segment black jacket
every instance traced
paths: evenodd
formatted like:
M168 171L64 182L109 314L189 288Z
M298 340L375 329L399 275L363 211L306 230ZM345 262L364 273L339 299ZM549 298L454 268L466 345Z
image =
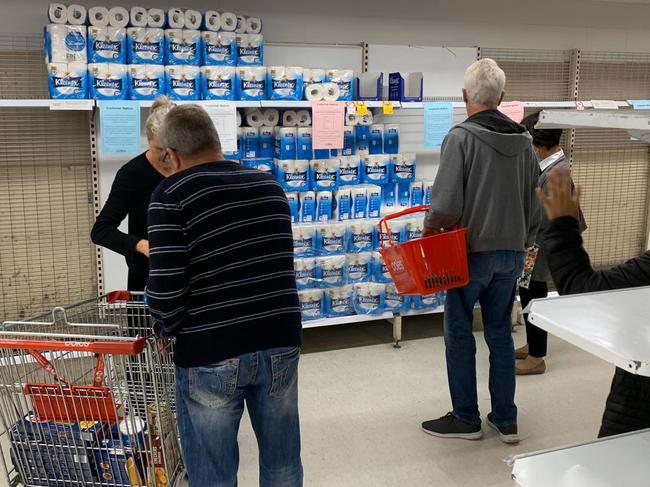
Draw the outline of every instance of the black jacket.
M622 264L606 270L596 271L592 268L589 257L583 247L578 223L573 217L563 217L552 221L542 241L542 245L546 253L551 273L560 295L645 286L650 285L650 252L646 252ZM609 436L641 429L650 428L650 378L632 374L617 368L606 404L599 437ZM648 326L644 322L638 326Z

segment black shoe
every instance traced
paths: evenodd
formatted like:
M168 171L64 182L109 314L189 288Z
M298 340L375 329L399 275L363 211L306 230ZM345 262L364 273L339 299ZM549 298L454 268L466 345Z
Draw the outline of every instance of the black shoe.
M455 438L471 440L477 440L482 438L482 430L480 424L474 425L466 423L458 419L451 412L446 415L436 420L426 421L422 423L422 431L433 436L444 438Z
M518 428L517 424L506 426L498 426L493 422L492 417L492 413L488 413L487 422L489 426L498 432L500 437L501 441L508 444L512 444L519 443L520 439L518 433Z

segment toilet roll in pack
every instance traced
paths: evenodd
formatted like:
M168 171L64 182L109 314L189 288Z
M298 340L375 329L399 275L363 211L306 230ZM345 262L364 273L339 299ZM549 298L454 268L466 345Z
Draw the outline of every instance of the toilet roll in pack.
M372 272L372 254L369 252L363 252L365 253L347 254L346 258L348 277L348 282L351 283L367 282L370 280L370 276Z
M148 64L165 65L165 31L160 28L153 28L131 27L127 29L127 59L129 64Z
M319 222L328 222L332 220L333 212L333 193L330 191L318 191L316 194L316 220Z
M309 224L292 225L294 253L296 257L308 257L316 255L316 226Z
M231 66L203 66L201 69L201 98L204 100L237 100L236 91L236 68ZM272 154L265 156L272 157Z
M433 181L424 181L423 184L423 203L421 204L428 205L429 205L432 191L434 183Z
M201 63L201 34L199 30L185 29L168 29L165 31L166 59L167 65L186 65L199 66Z
M227 66L237 66L237 41L236 34L229 32L216 32L206 31L201 33L202 43L202 56L204 65Z
M128 66L129 74L129 88L128 97L132 100L154 100L165 93L165 67L161 65L143 64L134 64Z
M85 63L50 63L47 65L48 77L48 85L49 97L52 99L84 99L88 97L87 66Z
M252 66L241 66L237 68L238 78L238 98L241 100L252 100L250 101L263 100L266 98L267 82L267 72L266 68L262 66L258 67Z
M423 218L413 218L405 220L404 227L404 231L403 236L406 241L414 240L422 238L424 227L424 222Z
M320 269L316 259L312 257L306 258L298 258L294 259L294 266L297 289L299 290L311 288L317 288L320 280Z
M345 223L331 223L329 224L318 224L316 230L317 239L316 237L317 253L321 255L339 255L345 253L345 245L346 227Z
M324 304L324 312L326 316L331 317L346 316L354 314L353 297L353 292L352 285L345 285L340 287L325 289L324 294L325 301Z
M354 125L355 141L355 153L361 155L369 155L370 153L369 149L370 143L370 127L366 125Z
M362 182L371 184L384 185L389 183L389 175L390 163L389 156L385 154L381 154L379 155L367 155L361 157L361 164L362 168L361 172L362 176Z
M263 35L259 34L236 34L237 44L237 54L238 64L241 66L263 66L263 52L264 48Z
M410 184L410 191L411 195L410 204L411 207L419 206L423 204L423 181L415 181Z
M386 124L384 127L384 153L389 154L397 154L399 151L399 124Z
M275 143L275 132L273 127L263 126L259 128L260 135L259 136L259 146L260 144L259 153L260 157L267 157L272 158L274 157Z
M339 158L340 162L339 177L339 184L342 186L356 185L360 183L361 178L360 173L360 166L361 164L359 156L343 156Z
M384 125L382 124L374 124L370 126L369 151L370 154L383 154L383 147Z
M336 190L333 194L334 201L332 219L336 221L346 221L352 219L352 200L350 188L344 188Z
M382 186L382 213L386 215L398 211L396 210L397 204L397 185L394 183L390 183Z
M301 100L303 92L303 68L299 67L272 66L267 68L268 75L267 84L269 92L269 100Z
M317 258L321 274L321 283L323 287L339 287L346 284L347 276L347 272L346 255L335 255L333 256L322 256Z
M294 127L274 127L275 137L275 157L280 160L293 160L297 158L297 129Z
M415 181L416 165L416 158L414 153L406 153L402 154L390 154L391 170L391 176L390 181L396 183L409 183Z
M243 152L244 158L255 158L259 157L260 141L260 132L259 128L255 127L243 127Z
M349 253L361 253L376 250L377 246L377 233L376 222L369 220L358 220L354 221L348 222L347 226L346 239L347 239L346 250Z
M274 164L272 158L259 157L257 158L242 158L242 164L246 167L252 168L266 173L273 174L274 172ZM296 215L297 213L297 208L298 204L296 199ZM287 198L289 201L289 195L294 193L288 193ZM290 202L289 202L291 207L291 200Z
M44 47L46 63L87 63L87 29L85 25L72 25L50 24L44 28Z
M354 154L356 145L354 127L345 125L344 130L344 145L341 151L341 155L346 156L350 156Z
M127 65L123 64L105 63L88 64L88 82L90 98L101 100L123 100L127 99L129 87L128 78L129 75Z
M397 290L393 283L386 283L385 286L385 310L388 311L399 312L403 312L408 309L410 300L408 299L409 297L400 295Z
M370 315L379 314L384 311L385 287L383 284L369 282L371 283L358 283L353 285L353 294L355 311L359 314L363 315L365 314Z
M309 174L310 168L308 160L278 160L276 163L276 173L282 187L286 191L296 191L301 192L309 190Z
M379 252L373 252L373 266L372 281L380 283L387 283L392 282L392 278L383 258Z
M339 185L339 179L340 161L337 159L327 159L323 160L319 159L310 160L310 189L317 191L333 191L337 189Z
M200 100L200 69L198 66L184 65L168 65L166 68L166 93L169 98L173 100Z
M318 289L298 290L298 294L301 310L301 316L303 321L319 319L323 317L323 291Z
M317 203L316 198L316 193L312 191L307 191L298 193L300 200L300 214L299 218L301 223L312 223L316 221L316 207Z
M434 294L422 296L418 295L411 296L411 308L418 310L433 309L439 306L438 294Z
M350 70L328 69L326 73L328 81L337 84L339 89L338 101L352 101L354 96L354 79L355 81L354 71Z
M305 159L309 160L313 159L312 138L312 127L299 127L297 130L296 148L297 152L297 159Z
M88 29L88 63L111 63L126 64L127 60L127 30L123 28L113 27L102 27L90 26Z

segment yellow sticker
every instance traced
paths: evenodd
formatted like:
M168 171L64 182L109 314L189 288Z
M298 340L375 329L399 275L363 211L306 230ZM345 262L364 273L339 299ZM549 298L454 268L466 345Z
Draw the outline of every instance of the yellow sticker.
M386 115L390 115L394 113L394 108L391 101L383 101L382 104L383 110L383 114Z
M360 102L355 102L356 107L357 111L357 115L361 115L360 116L368 114L368 109L366 103L367 102L362 101Z

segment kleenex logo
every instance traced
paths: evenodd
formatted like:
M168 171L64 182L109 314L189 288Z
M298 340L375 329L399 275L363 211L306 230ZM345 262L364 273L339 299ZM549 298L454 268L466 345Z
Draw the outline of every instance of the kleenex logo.
M372 235L369 233L363 233L361 234L352 234L352 241L354 244L365 243L371 243L372 239Z
M94 87L97 89L105 89L122 90L122 80L106 79L102 79L96 78L94 81Z
M175 54L186 54L190 56L194 56L196 49L196 44L172 43L170 51Z
M362 304L374 305L375 306L379 305L380 301L380 297L378 296L359 296L359 302Z
M161 49L160 43L137 42L136 40L134 47L135 52L142 52L153 53L158 54Z
M296 271L296 279L303 279L312 278L314 275L314 271L313 269L311 270L302 270Z
M172 89L195 89L195 80L171 79L171 85Z
M286 89L295 91L297 86L297 82L294 78L294 80L285 80L281 79L283 80L272 80L272 86L273 90L280 89Z
M230 44L226 45L212 44L206 44L206 50L207 54L213 54L222 55L228 57L232 54L232 47Z
M366 173L369 174L378 174L385 175L386 173L386 166L368 166L366 169Z
M260 48L258 47L239 47L238 51L240 57L251 56L255 57L259 57L260 55Z
M344 97L349 95L351 93L352 87L352 82L344 81L338 81L337 83L339 87L340 95L340 97Z
M342 277L343 273L343 272L342 268L336 268L334 269L324 269L323 272L323 278L337 278Z
M316 171L315 176L316 181L335 181L336 179L336 173L334 172L317 172Z
M413 165L405 164L399 164L395 166L395 172L397 175L404 176L409 176L413 174L414 172L414 167Z
M54 86L58 88L60 87L73 88L81 88L82 82L82 77L75 77L69 78L54 78Z
M324 237L323 240L323 244L325 247L334 246L342 246L343 242L343 237L335 236L333 237Z
M208 85L208 89L217 89L230 90L232 85L232 81L230 80L208 80L207 87Z
M265 83L264 81L260 81L242 80L242 89L245 90L263 90L265 87Z
M119 53L121 49L121 43L118 41L112 41L96 40L93 44L93 49L96 51L111 51L117 53Z
M322 304L318 301L309 301L301 303L301 307L303 311L316 310L320 309L321 305Z
M333 309L338 309L342 308L346 309L350 307L350 299L351 298L348 297L344 298L336 298L332 300L331 304Z
M341 167L340 170L340 175L343 176L357 176L358 174L358 167Z
M159 80L157 79L133 79L133 88L136 89L148 88L157 89L159 88Z
M312 239L297 239L293 241L294 247L295 248L311 248L313 244Z
M299 173L285 173L284 178L286 182L297 181L306 181L307 179L307 173L305 172L301 172Z
M368 268L367 264L358 264L356 265L350 265L349 268L349 273L352 274L367 274L368 272Z

